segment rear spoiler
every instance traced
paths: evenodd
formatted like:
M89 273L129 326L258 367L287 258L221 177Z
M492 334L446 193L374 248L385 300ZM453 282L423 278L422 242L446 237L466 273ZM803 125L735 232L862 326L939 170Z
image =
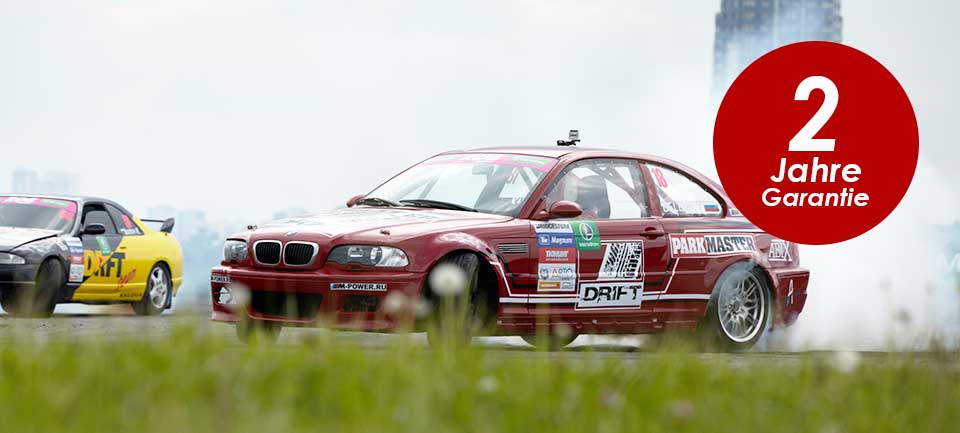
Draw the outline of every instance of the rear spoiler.
M144 222L155 223L160 223L161 225L159 231L166 233L171 233L174 227L175 223L175 219L171 217L164 220L154 219L139 219Z

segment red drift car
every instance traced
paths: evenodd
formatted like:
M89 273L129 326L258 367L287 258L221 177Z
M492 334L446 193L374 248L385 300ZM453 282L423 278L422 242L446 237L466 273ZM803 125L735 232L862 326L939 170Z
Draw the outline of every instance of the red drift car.
M488 335L519 335L534 343L546 341L553 347L565 345L582 333L609 334L655 333L671 330L697 330L728 349L750 348L769 327L793 324L804 305L809 272L799 267L797 246L760 231L740 215L717 184L679 163L653 156L617 151L572 148L517 148L449 152L426 160L397 175L367 195L349 200L348 208L261 225L226 239L224 261L212 271L213 321L237 322L238 336L245 341L256 328L275 336L282 326L320 325L344 329L379 331L401 328L412 317L435 317L453 309L436 308L443 296L455 296L470 303L461 317ZM449 290L458 284L466 290Z

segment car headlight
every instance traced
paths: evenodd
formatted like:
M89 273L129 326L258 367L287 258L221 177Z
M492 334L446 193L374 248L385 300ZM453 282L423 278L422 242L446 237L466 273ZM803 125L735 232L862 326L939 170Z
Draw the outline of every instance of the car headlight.
M0 253L0 264L11 265L22 265L26 263L25 259L22 257L14 254L6 253Z
M248 252L247 244L245 241L231 240L227 240L224 245L224 260L235 263L243 261L247 258Z
M335 247L328 256L328 260L340 264L344 264L356 263L369 266L382 267L403 267L409 264L406 254L401 250L397 248L385 246L349 245Z

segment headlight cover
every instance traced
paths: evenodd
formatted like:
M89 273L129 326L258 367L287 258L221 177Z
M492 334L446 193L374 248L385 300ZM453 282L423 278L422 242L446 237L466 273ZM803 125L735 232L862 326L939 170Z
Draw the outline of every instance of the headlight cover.
M22 257L14 254L6 253L0 253L0 264L9 265L22 265L26 263L25 259Z
M385 246L357 245L344 245L334 248L328 256L328 260L343 265L354 263L370 266L379 267L406 267L409 263L408 258L404 252L398 248Z
M227 240L224 245L224 260L229 262L236 263L246 260L248 253L247 243L245 241L233 240Z

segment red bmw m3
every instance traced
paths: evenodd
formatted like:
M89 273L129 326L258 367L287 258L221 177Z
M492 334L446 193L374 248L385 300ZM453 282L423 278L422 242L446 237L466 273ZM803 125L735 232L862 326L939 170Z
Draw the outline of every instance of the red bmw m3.
M726 349L749 349L772 327L792 325L804 306L809 272L799 267L798 246L764 233L742 217L716 183L678 162L645 154L560 146L494 148L450 152L431 157L391 178L370 193L352 198L345 208L254 226L225 240L223 263L211 270L212 320L236 323L238 336L244 341L256 330L274 337L284 326L314 326L367 331L414 329L438 317L464 324L462 332L470 335L519 335L532 342L561 348L580 334L643 334L676 331L696 332ZM469 308L441 308L449 298Z

